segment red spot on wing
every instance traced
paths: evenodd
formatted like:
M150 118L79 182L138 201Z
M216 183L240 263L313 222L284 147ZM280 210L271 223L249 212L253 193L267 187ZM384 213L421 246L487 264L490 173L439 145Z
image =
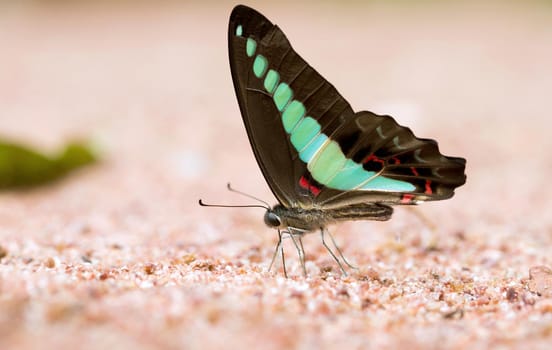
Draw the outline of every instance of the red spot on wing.
M299 180L299 183L300 187L310 192L316 197L321 191L321 189L311 184L310 183L303 175Z
M400 203L404 204L408 204L411 203L415 196L413 194L409 194L405 193L407 194L403 194L401 198Z
M362 162L362 163L373 162L377 162L381 164L383 168L384 164L384 160L381 159L373 154L368 155L370 156L365 157L365 158Z
M430 195L433 194L433 191L431 187L431 180L426 180L425 187L425 193Z
M310 185L309 189L312 194L316 197L321 191L322 190L317 187L313 185Z
M310 184L309 183L307 179L303 176L302 176L299 181L299 183L300 187L301 187L308 190Z
M392 164L400 164L400 159L396 157L394 157L391 159L395 162Z
M419 176L419 174L415 167L412 167L410 168L412 172L415 176Z

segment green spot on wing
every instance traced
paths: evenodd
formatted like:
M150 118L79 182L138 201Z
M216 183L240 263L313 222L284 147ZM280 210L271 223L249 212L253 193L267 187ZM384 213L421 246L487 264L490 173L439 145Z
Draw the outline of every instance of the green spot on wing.
M299 154L300 159L304 162L308 163L315 157L317 153L323 145L327 142L328 138L325 134L318 134Z
M284 83L280 83L274 93L273 99L276 106L279 111L283 111L283 110L290 100L291 100L293 93L291 89L288 84Z
M254 61L253 66L253 71L255 75L257 78L261 78L265 73L268 65L268 61L265 57L261 55L257 55L257 56Z
M327 184L330 179L344 166L347 161L347 159L341 150L340 146L334 141L330 141L323 146L316 157L315 157L308 163L308 167L314 179L323 184Z
M348 159L343 168L339 170L337 174L331 179L327 185L328 187L341 190L350 190L355 188L375 175L375 172L367 171L363 169L362 165L355 162L350 159Z
M255 40L251 38L248 38L246 44L246 52L248 57L252 57L254 54L255 53L257 44Z
M375 190L397 192L407 192L415 190L415 186L407 182L388 178L381 176L377 176L360 188L362 190Z
M321 128L317 121L310 117L306 117L302 119L302 120L293 131L290 138L291 142L295 148L299 152L304 149L314 137L319 134Z
M304 105L300 102L296 100L292 100L289 104L285 110L282 115L282 119L284 128L288 134L292 131L299 121L302 119L306 112Z
M271 94L273 93L279 80L279 76L278 72L274 71L273 69L269 70L265 78L264 82L264 86L267 91Z
M235 31L236 36L242 36L243 32L243 28L242 25L238 25L236 28L236 33Z

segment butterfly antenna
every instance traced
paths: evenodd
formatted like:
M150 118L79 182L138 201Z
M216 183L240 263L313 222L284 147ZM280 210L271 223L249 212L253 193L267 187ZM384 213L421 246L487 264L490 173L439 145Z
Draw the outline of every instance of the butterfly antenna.
M199 205L205 207L213 207L232 208L258 208L269 209L268 207L261 205L228 205L214 204L210 204L204 203L200 198L199 200Z
M227 186L228 190L232 192L236 193L258 201L264 204L266 209L270 209L270 205L266 202L256 197L232 188L230 183L228 183Z

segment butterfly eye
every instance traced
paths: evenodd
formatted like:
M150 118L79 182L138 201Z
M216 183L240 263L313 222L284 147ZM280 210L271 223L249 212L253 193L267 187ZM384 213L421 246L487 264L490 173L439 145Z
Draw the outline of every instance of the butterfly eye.
M274 213L270 211L268 211L265 213L264 220L265 224L270 227L278 227L281 225L281 221L279 217Z

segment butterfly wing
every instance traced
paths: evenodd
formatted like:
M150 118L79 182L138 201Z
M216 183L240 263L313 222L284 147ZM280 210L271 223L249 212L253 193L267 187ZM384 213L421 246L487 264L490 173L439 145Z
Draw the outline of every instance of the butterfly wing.
M390 204L414 204L421 201L448 199L453 196L455 188L465 183L465 159L441 155L436 140L417 138L409 128L399 125L392 117L379 115L366 111L357 113L334 131L330 137L338 143L345 157L361 167L367 174L375 174L366 181L354 184L355 190L340 192L326 186L317 197L317 202L326 207L336 207L359 202L376 202ZM336 174L332 180L335 184L340 177L348 174L347 170L343 169Z
M231 14L228 33L230 66L235 89L241 112L256 159L271 189L281 204L287 207L312 207L312 194L299 186L301 175L309 172L305 163L297 159L297 153L292 144L282 122L282 111L278 108L282 104L276 104L277 96L281 96L278 103L285 103L287 90L281 88L276 95L276 91L283 83L293 89L293 97L288 99L300 99L309 113L323 120L339 117L343 120L351 117L354 113L346 100L341 97L336 89L303 60L293 49L282 31L265 17L256 11L245 6L237 5Z
M271 189L281 204L286 207L327 208L367 202L384 202L394 204L406 204L421 200L443 199L452 196L454 188L465 182L463 159L441 156L434 140L417 139L409 129L398 125L391 117L365 112L354 113L348 102L338 93L336 89L294 51L283 32L265 17L253 9L240 5L232 11L228 31L230 64L236 93L250 142L259 165Z

